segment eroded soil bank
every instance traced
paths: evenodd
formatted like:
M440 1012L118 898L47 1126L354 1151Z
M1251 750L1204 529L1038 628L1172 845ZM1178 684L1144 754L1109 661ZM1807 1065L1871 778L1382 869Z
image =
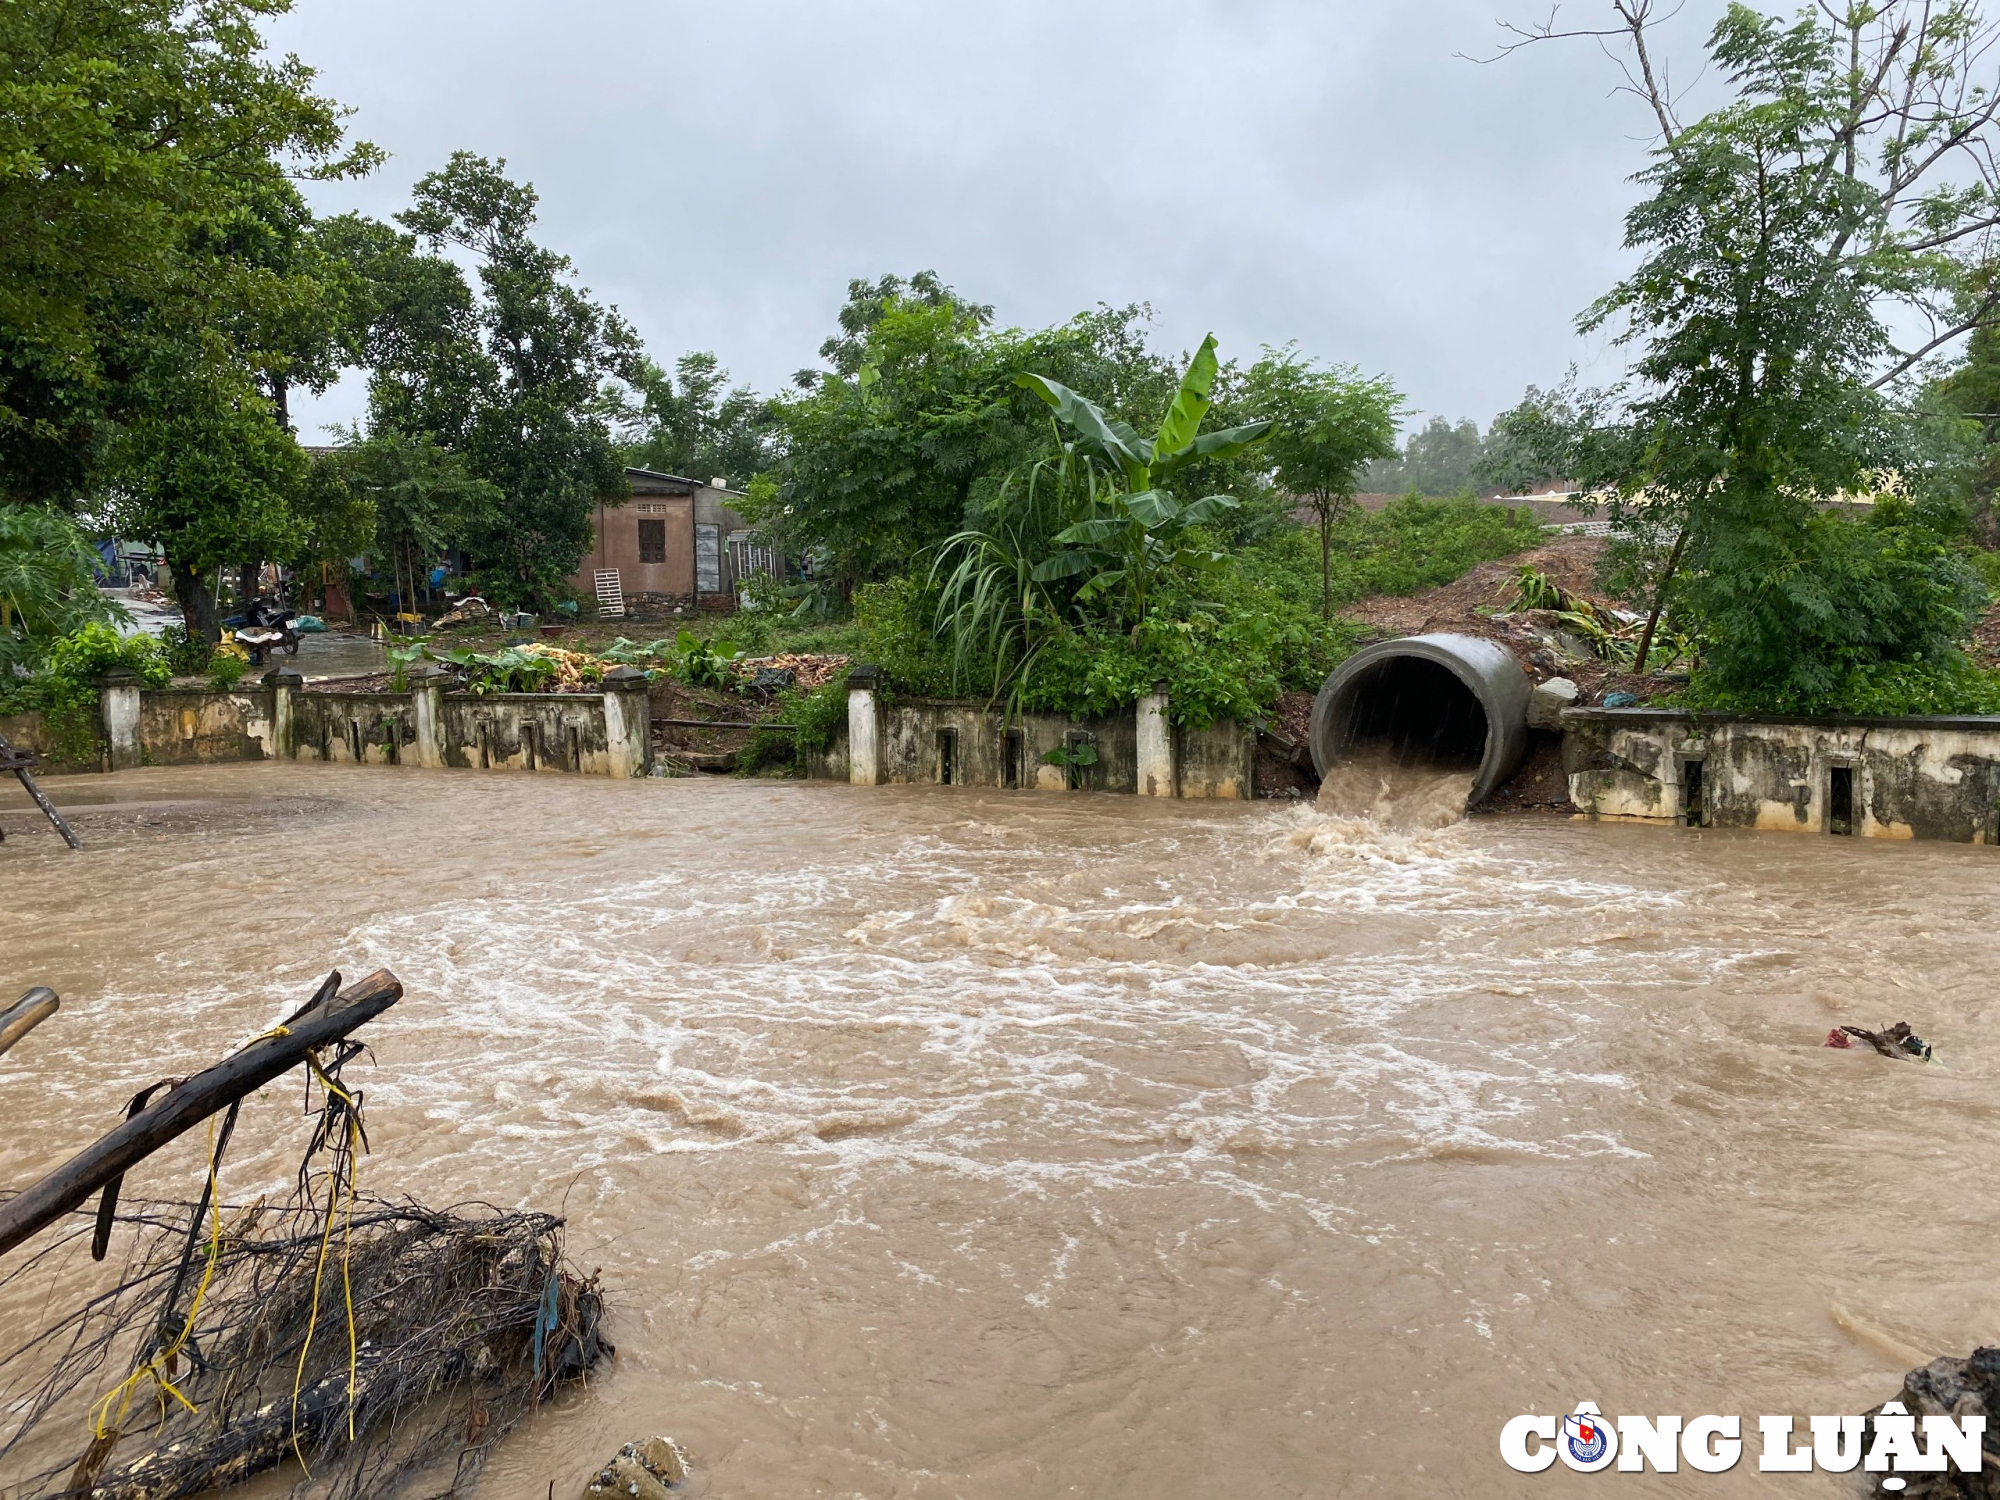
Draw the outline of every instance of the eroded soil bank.
M1686 833L1519 816L1396 835L1304 807L728 781L653 781L254 765L51 781L65 806L113 791L124 804L80 819L90 850L73 857L5 798L0 994L48 982L65 1009L0 1064L0 1183L21 1184L102 1130L137 1086L188 1069L272 1024L330 968L395 967L410 994L375 1030L365 1188L567 1209L578 1259L603 1268L621 1355L589 1394L545 1413L503 1447L482 1494L569 1496L622 1440L664 1430L686 1445L713 1496L1541 1495L1583 1484L1502 1469L1496 1435L1507 1416L1596 1400L1607 1412L1858 1412L1895 1391L1906 1356L2000 1341L1992 1259L2000 1061L1990 976L2000 959L1992 850ZM294 1093L276 1088L247 1113L223 1185L233 1199L282 1188L299 1144ZM1909 1019L1940 1055L1928 1068L1820 1046L1829 1025ZM1838 1479L1758 1474L1750 1460L1701 1486L1714 1495L1841 1494ZM192 1193L196 1146L147 1169L127 1192ZM1685 1478L1620 1475L1621 1494L1680 1495ZM22 1334L39 1309L3 1306L0 1333Z

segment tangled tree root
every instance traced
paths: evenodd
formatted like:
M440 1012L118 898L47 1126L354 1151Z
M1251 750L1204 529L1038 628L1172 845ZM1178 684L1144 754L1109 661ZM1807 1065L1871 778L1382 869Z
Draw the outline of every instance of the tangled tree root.
M421 1472L451 1465L433 1486L448 1494L477 1472L498 1436L561 1382L582 1375L605 1353L598 1288L563 1268L560 1218L360 1200L327 1212L247 1209L196 1244L189 1275L187 1209L154 1209L131 1218L142 1230L122 1283L0 1359L0 1409L24 1413L0 1442L0 1466L33 1471L0 1482L0 1494L102 1500L177 1500L226 1486L291 1460L303 1464L303 1493L328 1497L391 1496ZM90 1228L84 1224L10 1271L0 1289L79 1252ZM197 1305L191 1307L192 1280L206 1269Z

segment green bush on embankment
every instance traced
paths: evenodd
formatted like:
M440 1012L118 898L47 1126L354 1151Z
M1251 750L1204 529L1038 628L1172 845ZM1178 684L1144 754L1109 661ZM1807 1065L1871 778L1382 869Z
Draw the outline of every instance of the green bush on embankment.
M1040 618L1031 661L997 663L1018 670L1015 699L1021 709L1096 716L1128 708L1157 682L1165 682L1175 721L1199 727L1224 716L1247 722L1267 713L1281 692L1316 689L1330 670L1359 646L1364 631L1352 622L1320 617L1320 542L1316 529L1285 523L1233 551L1217 536L1206 539L1222 555L1218 567L1165 572L1142 620ZM1353 508L1335 522L1332 534L1333 601L1336 609L1373 594L1408 594L1453 581L1481 562L1512 555L1543 540L1543 529L1530 513L1482 504L1471 498L1429 499L1400 497L1379 512ZM886 691L920 696L989 695L997 689L994 657L955 662L951 644L937 627L941 590L925 570L915 571L856 591L845 651L882 669Z

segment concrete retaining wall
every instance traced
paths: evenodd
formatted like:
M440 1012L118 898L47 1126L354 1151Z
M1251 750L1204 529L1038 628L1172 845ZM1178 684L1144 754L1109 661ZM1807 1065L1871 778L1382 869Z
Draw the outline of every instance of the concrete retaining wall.
M850 726L827 751L804 756L806 776L868 784L946 784L1047 791L1090 790L1199 798L1247 798L1253 795L1255 736L1228 720L1201 730L1165 727L1168 704L1162 694L1149 695L1134 711L1094 719L1033 712L1010 719L983 700L903 699L881 705L874 676L859 672L850 686ZM1085 744L1096 751L1091 764L1068 763ZM864 751L855 756L855 726L859 726Z
M49 771L121 769L139 765L175 765L283 759L355 764L533 770L620 777L645 776L653 767L644 674L622 667L607 675L603 693L477 695L445 692L446 674L417 669L408 693L306 693L295 673L273 672L256 689L218 693L197 689L141 690L130 673L108 674L103 692L99 763L74 766L50 757ZM37 714L0 718L0 731L19 747L47 754L51 737Z
M0 736L16 749L31 751L39 757L41 768L51 773L94 772L104 769L104 746L101 732L94 729L84 744L58 744L58 737L45 720L43 714L38 711L0 716ZM83 759L76 758L79 751L83 752Z
M138 693L137 734L142 764L173 765L276 758L271 711L272 694L265 690L216 693L201 689L163 689Z
M1563 714L1564 760L1572 800L1584 816L1779 831L1981 843L2000 843L2000 718L1786 719L1633 709L1570 709Z

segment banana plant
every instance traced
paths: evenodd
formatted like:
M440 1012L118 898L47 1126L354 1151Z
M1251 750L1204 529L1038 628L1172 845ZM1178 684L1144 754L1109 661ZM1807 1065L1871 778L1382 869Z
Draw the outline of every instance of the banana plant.
M1197 460L1234 458L1265 437L1275 424L1267 419L1204 434L1198 431L1212 404L1210 393L1219 369L1216 338L1211 332L1197 350L1153 439L1142 437L1130 424L1107 415L1098 405L1057 382L1038 374L1020 374L1015 383L1040 395L1090 456L1122 475L1132 496L1163 487L1176 471Z
M1174 474L1196 460L1233 458L1264 438L1275 425L1266 419L1205 434L1198 429L1211 407L1211 392L1219 367L1213 333L1198 348L1153 438L1149 439L1062 384L1036 374L1018 375L1016 383L1035 392L1054 409L1057 421L1072 433L1083 454L1123 477L1124 493L1112 491L1092 506L1092 513L1057 533L1053 540L1062 549L1036 564L1032 577L1039 583L1084 576L1076 597L1093 603L1120 596L1135 624L1143 621L1159 577L1170 570L1204 571L1222 563L1221 554L1182 542L1187 527L1212 520L1238 503L1227 495L1211 495L1183 505L1167 485Z
M1135 625L1144 621L1158 579L1169 571L1203 572L1221 566L1223 554L1183 543L1187 526L1211 520L1238 503L1227 495L1211 495L1183 506L1166 490L1150 489L1134 494L1112 494L1103 501L1101 513L1068 526L1053 539L1064 549L1036 564L1032 576L1039 583L1086 575L1075 596L1082 601L1097 602L1121 596Z

